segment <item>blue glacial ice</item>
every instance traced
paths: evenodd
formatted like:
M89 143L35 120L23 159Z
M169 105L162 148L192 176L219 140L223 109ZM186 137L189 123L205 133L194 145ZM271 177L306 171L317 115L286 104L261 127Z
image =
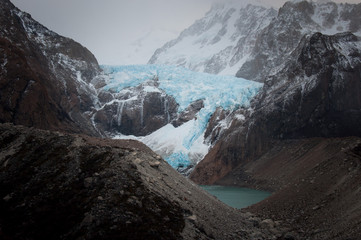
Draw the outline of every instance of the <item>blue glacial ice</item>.
M218 106L224 109L235 109L241 107L249 107L251 99L255 96L262 86L260 83L230 76L224 76L195 72L189 70L181 67L177 67L161 65L130 65L126 66L102 66L103 70L109 77L107 85L102 88L106 91L118 92L127 87L137 86L141 83L157 76L159 80L159 88L163 89L168 95L172 95L179 105L179 111L184 110L192 102L200 99L204 99L204 108L198 113L197 118L177 128L175 128L170 124L143 138L139 139L167 160L172 166L176 168L181 165L185 167L191 164L194 165L200 161L208 151L209 146L204 143L204 135L209 119Z

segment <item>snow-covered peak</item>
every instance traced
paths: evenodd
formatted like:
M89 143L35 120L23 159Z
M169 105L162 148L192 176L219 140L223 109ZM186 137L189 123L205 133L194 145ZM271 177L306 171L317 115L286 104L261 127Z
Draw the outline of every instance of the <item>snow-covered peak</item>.
M274 18L258 37L255 45L250 56L247 60L241 67L236 76L257 81L263 82L268 76L276 74L289 58L292 58L292 53L300 43L301 39L306 35L310 35L317 32L320 32L327 35L331 35L343 32L351 32L359 36L361 35L361 4L337 4L333 2L320 3L304 1L294 1L290 2L286 2L283 7L279 10L278 16Z
M231 8L240 9L246 7L247 5L251 5L265 7L271 7L275 5L273 3L269 3L269 0L223 0L221 1L216 1L212 6L211 11L214 10L222 8Z
M161 64L182 66L195 71L226 75L234 75L258 81L263 81L265 77L277 71L279 65L287 59L289 55L297 46L304 35L319 32L330 35L349 31L361 37L361 4L337 4L331 1L315 1L294 0L285 3L278 11L260 5L265 3L260 1L250 3L249 1L225 1L216 3L207 14L181 33L179 37L167 43L156 51L149 61L150 64Z
M269 23L277 14L276 10L259 6L251 5L241 1L232 1L231 3L214 5L204 18L198 20L191 26L182 32L177 39L172 40L156 51L148 63L153 64L162 64L180 66L196 71L218 74L218 73L234 75L235 73L251 52L257 36Z

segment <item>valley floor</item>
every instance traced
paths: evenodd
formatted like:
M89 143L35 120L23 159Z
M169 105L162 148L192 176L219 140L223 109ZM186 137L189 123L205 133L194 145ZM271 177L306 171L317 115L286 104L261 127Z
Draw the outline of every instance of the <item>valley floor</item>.
M9 239L171 239L355 239L361 239L361 187L361 138L354 137L327 139L317 138L274 142L274 147L259 159L241 165L217 184L231 184L235 182L241 183L245 186L275 191L270 197L259 203L241 211L227 206L178 173L156 154L144 145L136 141L103 139L39 130L6 124L0 124L0 238Z

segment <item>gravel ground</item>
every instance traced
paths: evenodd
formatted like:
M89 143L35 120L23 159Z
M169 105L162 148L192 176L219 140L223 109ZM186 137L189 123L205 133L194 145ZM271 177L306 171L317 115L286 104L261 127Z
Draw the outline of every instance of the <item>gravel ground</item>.
M280 222L256 217L250 213L228 207L182 176L173 169L161 158L144 145L135 141L100 139L77 135L69 135L58 132L45 131L0 123L0 238L5 239L282 239L290 233Z
M262 218L271 218L291 230L288 237L292 236L301 239L361 239L361 139L357 137L349 137L345 138L316 138L275 142L274 147L266 154L255 161L250 162L233 171L222 183L229 184L237 181L244 186L275 191L273 195L267 199L245 210L253 213Z

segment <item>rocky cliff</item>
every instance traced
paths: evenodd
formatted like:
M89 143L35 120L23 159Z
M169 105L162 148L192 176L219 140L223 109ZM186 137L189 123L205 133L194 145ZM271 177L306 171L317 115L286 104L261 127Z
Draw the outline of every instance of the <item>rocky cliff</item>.
M305 37L297 48L292 54L294 58L289 60L277 74L269 77L260 93L253 101L252 109L244 114L245 118L235 122L218 137L219 141L202 162L198 165L191 178L197 182L208 183L213 183L226 175L237 166L260 156L269 149L274 139L283 139L313 137L318 136L329 137L361 135L361 130L358 122L361 117L361 83L360 79L361 71L360 39L350 33L328 36L317 33L310 36ZM210 130L217 128L210 126Z
M109 89L109 91L102 89L99 92L99 99L102 104L102 106L94 110L92 116L96 128L104 132L109 136L113 136L117 134L144 136L153 132L164 126L177 118L178 112L178 104L174 98L166 93L164 90L160 89L158 79L156 78L145 81L134 87L128 87L123 89L118 92Z
M252 80L263 82L267 76L275 74L280 69L279 66L286 62L288 57L294 57L293 52L305 34L312 34L318 32L329 35L331 35L342 32L351 32L360 36L361 34L361 4L354 5L346 4L338 4L331 2L290 1L285 3L283 7L279 9L278 15L270 23L258 36L254 47L250 56L237 72L236 76Z
M0 87L1 91L0 102L0 122L10 122L47 129L60 129L75 132L83 132L92 135L98 135L85 113L91 110L97 103L95 90L90 83L96 80L100 73L100 69L95 58L88 50L72 40L58 35L33 20L30 15L20 11L7 0L1 0L0 9Z
M253 101L251 110L230 112L218 109L211 119L208 129L209 140L217 142L206 157L196 167L190 177L193 181L203 184L219 184L245 186L271 190L275 192L270 198L249 209L265 218L271 217L281 221L301 234L300 239L357 239L360 235L359 220L360 214L359 210L360 158L360 139L352 136L361 136L361 130L358 123L361 118L361 40L350 32L331 36L318 33L304 37L292 54L293 58L283 65L277 74L268 77L263 88ZM226 127L221 127L224 122L231 123ZM241 113L244 118L237 118Z
M276 229L267 225L254 227L255 220L258 224L262 220L240 212L223 204L180 175L162 159L143 144L135 141L110 140L38 130L9 124L0 124L0 238L5 239L254 239L254 237L269 238ZM288 232L286 228L276 231L281 236Z

